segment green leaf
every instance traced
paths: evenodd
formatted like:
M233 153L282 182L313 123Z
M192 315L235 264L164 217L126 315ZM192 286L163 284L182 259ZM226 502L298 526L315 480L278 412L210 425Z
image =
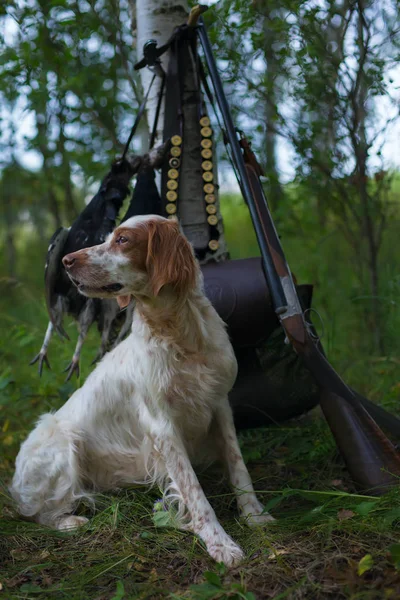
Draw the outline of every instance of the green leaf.
M366 554L359 562L357 571L359 576L363 575L366 572L372 568L374 563L371 554Z
M392 526L393 522L399 519L400 519L400 508L398 507L386 512L384 515L384 521L387 526Z
M310 510L305 513L304 514L301 518L301 522L307 523L308 522L318 521L323 513L326 506L327 505L323 504L318 506L317 506Z
M190 588L195 594L193 597L197 600L210 600L220 596L221 589L220 588L208 583L202 583L204 584L191 585Z
M63 20L60 20L59 23L62 26L71 25L75 25L76 23L76 19L67 19Z
M124 585L122 581L120 579L117 583L117 585L116 594L110 599L113 600L121 600L124 598L125 594Z
M396 569L400 571L400 543L396 543L398 544L392 544L389 548L390 555Z
M225 563L221 562L218 563L217 562L215 567L219 575L225 575L227 571L227 567L226 567Z
M308 500L317 504L320 504L327 494L321 494L320 492L316 491L301 490L297 490L298 494L304 498Z
M365 516L369 514L375 507L378 503L378 501L373 501L371 502L363 502L361 503L354 509L356 513L362 516Z
M262 514L264 514L270 510L271 509L279 505L282 500L284 499L285 495L281 495L271 499L264 507Z
M31 334L27 334L19 339L18 342L18 346L23 347L35 342L37 340L36 339L35 335Z
M171 525L171 519L169 513L166 511L160 511L153 514L153 521L155 526L158 527L167 527Z
M25 583L27 584L24 584L20 587L20 591L26 593L42 593L43 591L43 589L38 586L34 584L29 583Z
M208 583L209 583L216 586L217 587L222 587L222 583L221 580L217 574L213 572L207 571L204 574L204 576Z
M1 376L0 379L0 390L2 390L6 388L9 384L13 382L13 381L12 377L6 377Z

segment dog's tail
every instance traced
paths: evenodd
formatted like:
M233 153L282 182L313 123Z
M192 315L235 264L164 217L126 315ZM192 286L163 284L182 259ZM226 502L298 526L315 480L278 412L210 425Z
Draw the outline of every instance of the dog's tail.
M32 517L44 524L53 525L59 516L70 513L80 498L87 496L84 492L80 478L78 455L79 435L70 424L58 418L53 414L45 414L40 418L36 427L22 445L16 460L16 469L10 489L11 494L17 503L20 514L27 517Z

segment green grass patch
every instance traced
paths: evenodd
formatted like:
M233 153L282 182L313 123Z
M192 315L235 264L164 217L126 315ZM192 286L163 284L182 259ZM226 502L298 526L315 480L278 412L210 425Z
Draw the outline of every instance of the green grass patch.
M24 238L19 241L19 282L9 282L0 270L0 512L0 596L10 600L50 599L59 600L193 599L197 600L328 599L374 600L400 598L400 495L397 489L379 498L356 492L319 410L290 423L241 433L240 440L258 495L277 520L266 528L250 529L239 520L233 496L217 465L200 474L201 482L225 529L245 548L246 560L240 567L229 571L211 561L198 538L167 526L166 520L154 515L153 508L160 492L137 487L97 496L96 509L83 505L78 510L91 518L86 528L74 533L54 532L18 518L7 492L18 447L42 412L58 408L87 377L100 340L94 328L82 352L82 377L65 384L62 371L69 362L76 338L75 323L66 323L72 342L63 342L55 337L50 345L49 356L52 368L40 380L35 367L27 365L40 347L47 320L42 287L46 241ZM393 222L388 232L382 256L382 292L386 303L385 320L387 351L383 357L371 352L365 291L355 279L349 249L335 228L320 233L313 223L304 219L302 230L285 221L279 229L291 265L300 282L315 283L315 303L324 325L323 342L331 360L348 382L373 399L398 414L400 394L398 340L400 336L398 226ZM233 259L258 254L246 206L234 196L224 199L225 230Z

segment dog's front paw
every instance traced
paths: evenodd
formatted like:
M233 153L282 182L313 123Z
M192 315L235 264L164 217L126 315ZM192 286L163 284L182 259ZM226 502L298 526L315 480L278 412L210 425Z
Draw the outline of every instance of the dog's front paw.
M63 531L76 529L85 525L89 520L85 517L78 516L72 515L60 518L57 524L57 529Z
M250 526L252 527L257 526L261 526L271 522L275 521L275 518L271 515L267 512L263 514L249 514L245 516L246 523Z
M244 554L242 550L223 529L218 523L204 527L199 534L205 543L209 554L216 562L224 562L226 566L233 567L239 564L244 559Z
M234 567L241 563L244 558L244 554L241 548L236 544L233 541L230 537L226 535L226 539L222 538L207 545L207 549L211 557L217 562L223 562L228 567Z
M276 520L272 516L268 512L264 512L264 507L256 498L246 504L243 508L243 512L242 515L248 525L252 527L255 526L261 526Z

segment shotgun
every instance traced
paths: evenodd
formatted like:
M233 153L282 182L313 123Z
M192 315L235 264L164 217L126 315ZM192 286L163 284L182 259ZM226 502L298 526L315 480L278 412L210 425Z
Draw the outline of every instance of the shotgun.
M235 128L204 23L201 17L196 28L203 50L205 60L212 83L217 103L224 122L226 137L231 149L232 157L242 193L248 206L261 254L264 272L276 314L293 348L313 375L320 389L320 404L350 474L359 489L378 495L384 493L389 487L399 483L400 471L400 458L392 443L385 435L363 405L359 397L341 378L327 360L321 345L304 316L289 267L284 254L268 205L260 179L261 169L248 141L243 135L239 138Z

